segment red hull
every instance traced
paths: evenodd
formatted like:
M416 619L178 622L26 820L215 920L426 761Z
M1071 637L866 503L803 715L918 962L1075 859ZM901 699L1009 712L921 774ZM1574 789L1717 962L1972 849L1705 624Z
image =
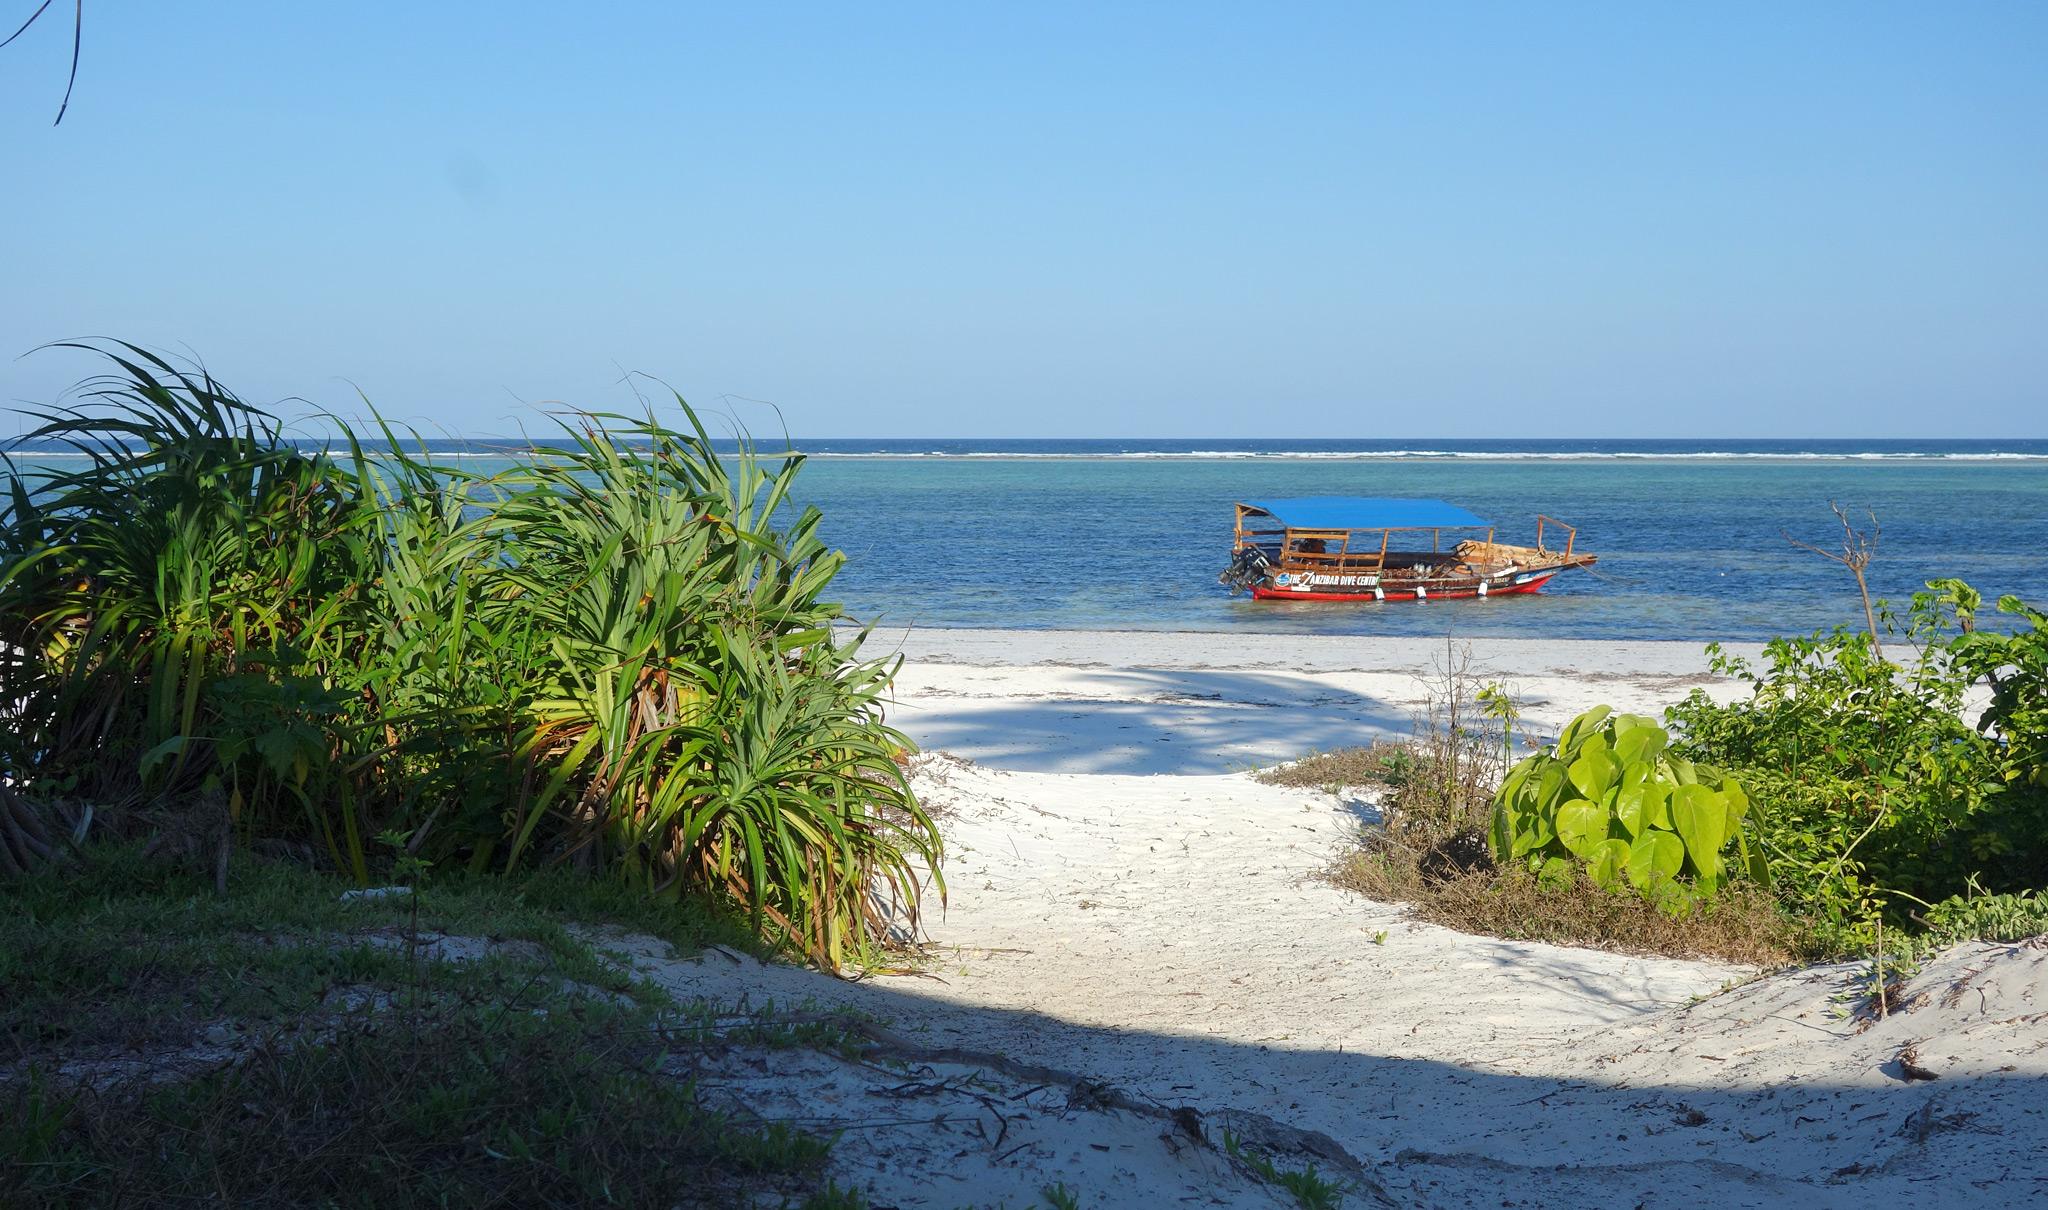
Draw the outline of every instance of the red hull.
M1251 593L1254 600L1306 601L1313 602L1350 602L1405 601L1476 598L1482 595L1477 584L1429 588L1423 597L1411 589L1391 589L1378 596L1371 592L1294 591L1260 584L1253 587ZM1484 595L1488 597L1536 593L1554 575L1554 571L1523 583L1495 586L1489 585Z

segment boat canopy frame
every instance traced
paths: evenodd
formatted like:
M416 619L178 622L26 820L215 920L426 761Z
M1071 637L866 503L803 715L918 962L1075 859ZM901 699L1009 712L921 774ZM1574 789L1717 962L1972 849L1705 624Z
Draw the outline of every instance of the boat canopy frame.
M1385 568L1388 553L1408 553L1390 550L1393 532L1431 532L1431 554L1442 553L1443 531L1485 531L1484 544L1494 546L1497 526L1464 510L1437 500L1330 497L1310 497L1284 500L1242 501L1235 504L1234 551L1262 545L1261 540L1278 539L1282 563L1309 569ZM1573 559L1577 528L1539 512L1535 550L1546 555L1556 555L1545 547L1546 526L1564 530L1567 538L1562 558ZM1358 534L1378 534L1377 552L1368 547L1354 549L1352 543ZM1286 513L1322 524L1290 524ZM1254 528L1260 519L1270 520L1277 528Z

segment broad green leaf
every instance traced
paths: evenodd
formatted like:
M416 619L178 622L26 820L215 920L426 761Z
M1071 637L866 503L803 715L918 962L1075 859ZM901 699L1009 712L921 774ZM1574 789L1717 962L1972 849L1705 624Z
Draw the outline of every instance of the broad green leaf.
M1670 881L1676 879L1684 863L1685 846L1678 836L1668 831L1652 830L1637 839L1632 846L1628 863L1628 878L1639 889L1647 889L1655 881Z
M1663 784L1652 784L1646 788L1644 800L1644 826L1670 830L1674 827L1670 807L1674 787Z
M1498 802L1513 802L1526 783L1528 783L1544 758L1533 755L1523 759L1512 768L1504 779L1496 796Z
M1556 748L1559 757L1568 759L1580 745L1612 712L1612 707L1600 705L1590 709L1568 723L1561 733Z
M1741 823L1749 808L1750 802L1740 785L1732 779L1725 779L1718 785L1718 791L1722 797L1726 811L1724 835L1729 836L1735 835L1740 831Z
M1589 859L1593 849L1608 837L1609 815L1605 808L1595 803L1583 800L1573 800L1559 807L1557 814L1556 827L1558 839L1568 851L1583 859Z
M1726 838L1727 807L1723 796L1707 787L1696 785L1681 785L1673 794L1671 808L1674 830L1684 843L1686 854L1697 874L1704 879L1717 876L1720 866L1718 854Z
M1746 838L1740 838L1739 856L1750 879L1761 886L1768 887L1772 885L1772 878L1768 862L1760 846L1755 848L1749 845Z
M1541 851L1556 840L1556 835L1549 822L1538 817L1530 816L1525 820L1525 826L1514 833L1510 853L1510 857L1518 857Z
M1662 752L1667 742L1666 731L1652 719L1637 715L1618 715L1614 721L1614 753L1624 767L1647 764Z
M1664 810L1664 788L1656 786L1640 784L1621 788L1615 797L1614 808L1615 818L1631 837L1637 836L1650 827L1659 826L1659 816Z
M1615 784L1617 769L1603 741L1596 736L1581 747L1580 754L1569 768L1570 780L1584 798L1597 801Z

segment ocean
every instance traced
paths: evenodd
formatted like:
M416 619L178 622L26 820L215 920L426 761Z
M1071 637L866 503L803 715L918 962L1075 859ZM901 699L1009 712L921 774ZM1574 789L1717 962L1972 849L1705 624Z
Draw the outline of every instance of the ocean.
M1932 577L1962 577L1991 599L2004 592L2048 604L2048 441L1848 441L1442 440L1370 441L833 439L794 442L812 457L799 477L799 498L824 510L824 535L850 557L835 593L858 618L931 627L1181 630L1213 633L1220 645L1234 632L1725 640L1757 640L1862 620L1851 574L1787 539L1838 548L1842 532L1828 505L1838 501L1864 526L1874 511L1881 533L1869 576L1876 594L1901 604ZM1305 495L1419 496L1446 499L1496 522L1502 542L1530 541L1538 511L1578 526L1580 548L1601 556L1591 572L1561 574L1538 596L1372 605L1251 602L1216 583L1228 556L1234 500ZM436 442L445 454L470 453L479 471L505 456L501 446Z
M849 554L839 592L856 615L924 626L1196 630L1342 634L1754 640L1861 621L1861 607L1848 570L1792 545L1787 535L1829 548L1842 537L1828 504L1839 501L1863 525L1874 511L1881 534L1869 577L1877 594L1902 603L1932 577L1959 576L1985 592L2048 602L2048 442L1397 442L1167 442L802 442L818 455L802 471L802 496L825 511L824 535ZM1561 574L1538 596L1376 605L1251 602L1215 582L1228 557L1234 500L1344 494L1445 498L1497 523L1502 541L1530 541L1538 511L1578 526L1580 548L1601 556L1590 572Z

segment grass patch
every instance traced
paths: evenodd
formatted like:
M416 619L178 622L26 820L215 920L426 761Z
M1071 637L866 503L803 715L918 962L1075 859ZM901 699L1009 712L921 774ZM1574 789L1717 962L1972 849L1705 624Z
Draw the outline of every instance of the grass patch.
M522 942L530 958L486 957L464 974L545 969L550 977L656 1004L659 990L636 984L569 930L571 924L613 924L665 940L687 954L712 943L754 947L750 931L703 905L652 899L611 881L558 872L522 880L493 876L431 875L413 903L412 895L343 903L344 881L288 864L242 859L230 868L227 895L216 894L210 875L142 855L136 846L87 847L79 862L6 883L0 897L0 1062L54 1046L144 1046L179 1041L207 1022L225 1018L255 1023L290 1020L312 1011L341 988L392 990L417 977L448 978L440 963L420 977L399 940L406 931Z
M508 1005L479 998L396 1012L353 1011L317 1046L273 1036L238 1062L185 1080L64 1087L36 1074L0 1087L0 1201L16 1204L118 1205L193 1202L246 1206L537 1205L723 1206L760 1192L805 1195L830 1145L782 1126L743 1127L698 1105L687 1083L667 1072L639 1013L586 1001L571 1011L506 1011Z
M1403 743L1377 742L1369 746L1343 748L1325 752L1315 752L1291 762L1255 772L1254 779L1265 784L1297 788L1318 789L1334 793L1345 787L1394 784L1402 780L1413 765L1414 755L1410 745Z
M1334 1210L1342 1204L1343 1188L1341 1184L1321 1176L1312 1163L1303 1169L1282 1169L1269 1157L1245 1146L1234 1136L1226 1131L1224 1138L1226 1152L1231 1158L1244 1164L1266 1181L1286 1190L1303 1210Z
M341 902L347 882L294 866L238 860L221 895L209 874L142 856L139 847L90 847L75 864L0 884L0 1205L218 1204L264 1206L583 1204L646 1206L757 1204L858 1205L860 1200L821 1183L828 1142L787 1128L735 1121L698 1104L688 1078L691 1056L731 1045L843 1048L848 1040L808 1017L721 1013L706 1004L681 1005L606 956L572 925L608 925L654 935L688 952L711 943L754 945L746 928L697 903L656 900L608 881L558 874L528 879L431 875L419 895Z
M1333 882L1377 900L1406 903L1423 920L1472 933L1646 955L1717 960L1763 967L1780 967L1810 956L1813 945L1801 927L1786 916L1770 892L1748 883L1732 883L1712 899L1697 899L1670 913L1634 891L1607 891L1578 873L1569 887L1545 888L1527 870L1486 866L1432 878L1382 852L1362 851L1348 855L1329 874Z

